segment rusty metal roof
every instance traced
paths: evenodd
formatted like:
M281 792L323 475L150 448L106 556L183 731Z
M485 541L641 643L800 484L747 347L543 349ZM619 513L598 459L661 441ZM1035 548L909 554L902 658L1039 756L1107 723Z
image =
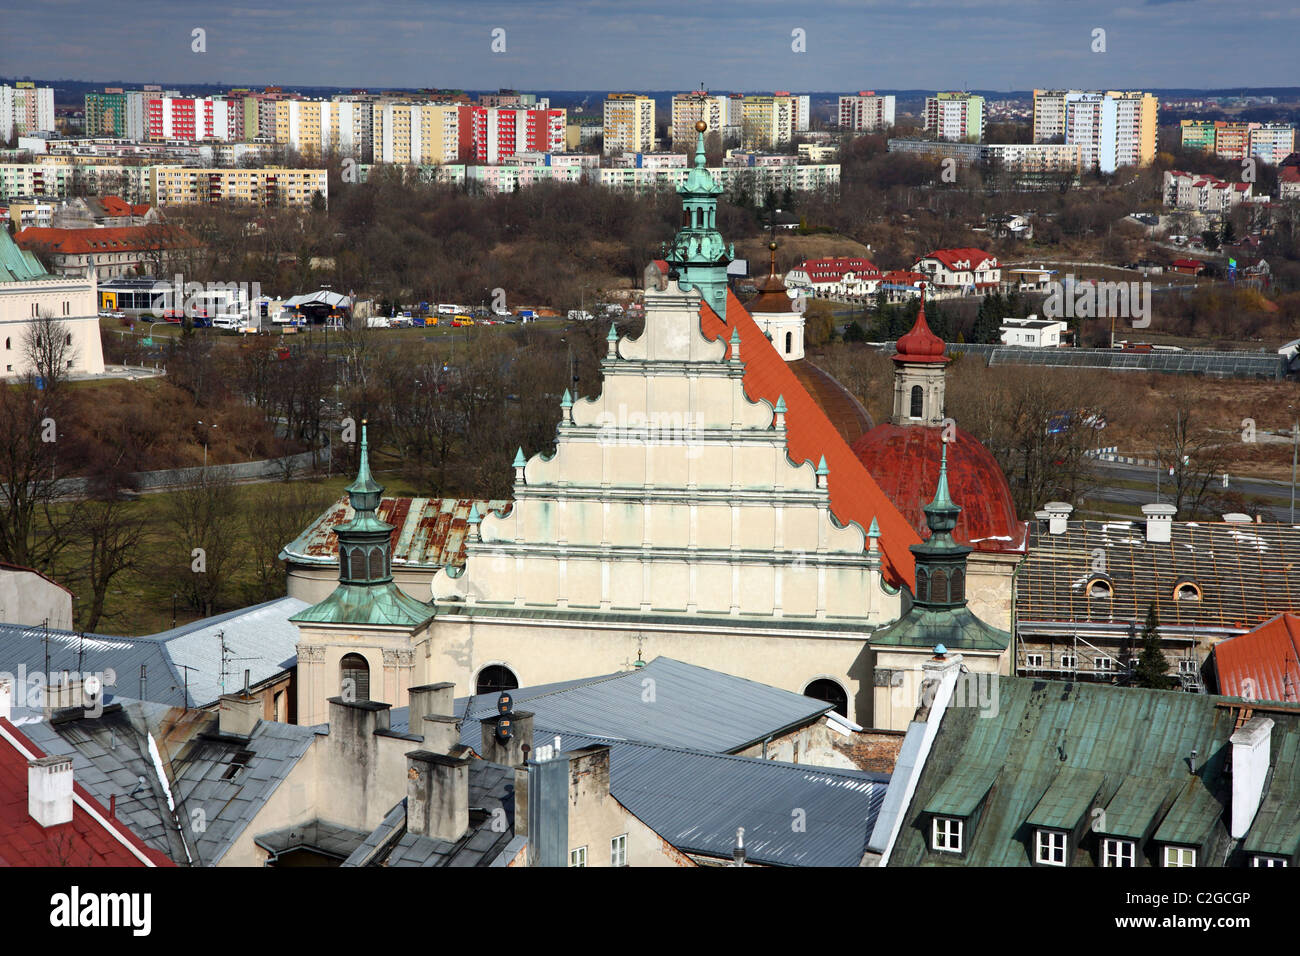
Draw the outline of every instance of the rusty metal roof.
M1253 700L1289 702L1300 701L1300 616L1284 612L1249 633L1234 637L1216 646L1213 652L1214 663L1221 694Z
M463 565L465 561L464 545L471 507L476 505L481 515L491 511L506 515L512 507L511 501L449 498L383 497L377 512L379 519L393 526L392 543L392 564L394 568L438 568ZM338 546L334 528L352 519L354 512L345 494L313 521L301 535L281 551L280 558L297 563L325 566L338 566Z

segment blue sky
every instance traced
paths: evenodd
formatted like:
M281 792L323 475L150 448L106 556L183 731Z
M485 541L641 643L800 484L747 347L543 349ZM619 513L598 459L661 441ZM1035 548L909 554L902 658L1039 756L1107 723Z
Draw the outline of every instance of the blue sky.
M779 0L712 3L705 0L617 0L442 2L438 0L170 0L0 0L0 74L100 81L298 85L552 89L682 89L699 85L734 90L982 89L1297 86L1300 12L1293 0L1143 0L1122 4L1084 0L819 0L810 4ZM206 53L191 51L193 29L206 30ZM505 53L491 52L495 29L504 29ZM806 52L793 52L794 30L804 30ZM1105 52L1092 52L1096 29L1105 30Z

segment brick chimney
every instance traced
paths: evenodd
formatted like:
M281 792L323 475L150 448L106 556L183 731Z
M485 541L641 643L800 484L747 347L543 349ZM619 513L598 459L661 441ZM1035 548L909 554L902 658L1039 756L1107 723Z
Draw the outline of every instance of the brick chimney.
M1254 717L1231 735L1230 742L1232 749L1231 762L1231 836L1235 839L1242 839L1249 830L1259 808L1269 770L1270 760L1272 719L1263 717Z
M71 822L73 818L73 764L71 758L62 755L28 759L28 804L29 814L37 823L46 828Z
M224 735L244 737L249 737L263 714L265 705L261 697L245 697L241 694L222 695L219 700L218 723L218 732Z
M469 759L451 757L422 750L408 752L407 813L407 831L414 835L455 842L465 835L469 825L469 788L468 779Z
M481 744L480 753L483 759L506 766L517 767L523 765L525 761L523 747L527 746L531 749L533 742L533 721L534 715L530 712L517 712L508 716L511 723L511 736L506 742L500 742L497 737L497 728L500 721L507 718L500 714L481 719Z

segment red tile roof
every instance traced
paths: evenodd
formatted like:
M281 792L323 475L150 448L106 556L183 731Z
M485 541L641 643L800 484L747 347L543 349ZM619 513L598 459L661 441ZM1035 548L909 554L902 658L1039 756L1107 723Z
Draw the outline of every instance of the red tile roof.
M906 519L883 492L826 415L735 296L728 291L726 311L731 321L725 324L707 304L701 306L701 328L707 338L729 340L732 328L739 332L746 394L753 400L764 399L773 405L783 396L787 407L788 455L797 465L810 460L815 466L824 455L827 463L831 510L840 522L856 521L865 532L875 517L881 533L882 571L890 584L914 584L914 558L908 547L922 540Z
M1243 697L1261 701L1300 701L1300 616L1290 613L1283 613L1262 624L1252 631L1223 641L1214 648L1213 655L1221 693L1228 696Z
M36 246L46 247L60 254L91 254L145 251L196 245L193 239L179 229L154 225L120 227L67 229L51 227L28 227L18 232L13 238L20 248L30 249Z
M72 822L45 828L30 817L28 805L28 759L47 756L6 719L0 717L0 866L174 866L166 856L150 848L121 822L109 817L108 811L74 781L74 792L81 802L74 804Z
M1300 183L1300 166L1284 166L1280 168L1278 173L1280 181L1295 183Z
M875 265L865 258L844 257L826 257L801 261L799 268L806 272L813 283L828 283L840 281L846 273L863 274L877 274L879 270Z
M985 262L990 262L992 268L998 268L998 263L996 257L979 249L968 247L964 248L944 249L936 250L917 260L918 262L924 259L936 259L946 268L952 271L966 271L970 269L977 268ZM969 261L971 266L958 266L957 262Z
M100 198L100 202L106 214L110 216L128 216L132 214L132 206L124 201L121 197L113 195L108 195Z

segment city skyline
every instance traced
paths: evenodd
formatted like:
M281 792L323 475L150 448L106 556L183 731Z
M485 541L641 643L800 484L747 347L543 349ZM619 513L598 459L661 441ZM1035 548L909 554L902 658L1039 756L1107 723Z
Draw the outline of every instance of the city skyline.
M1254 35L1251 56L1218 65L1187 53L1217 41L1220 19L1240 14L1216 0L1149 0L1145 4L1036 5L1030 15L1010 0L946 0L902 4L829 2L811 12L765 1L746 5L743 17L724 5L677 2L628 5L596 0L566 5L528 5L500 0L465 8L443 3L351 4L248 1L228 10L136 0L116 5L111 20L87 0L65 0L32 8L6 4L0 59L9 74L53 80L51 64L76 63L77 75L57 78L89 82L151 77L147 82L186 84L490 89L609 90L750 89L855 90L860 88L1022 90L1037 88L1157 88L1208 89L1294 85L1292 42L1300 12L1277 0L1252 6L1252 20L1273 26Z

